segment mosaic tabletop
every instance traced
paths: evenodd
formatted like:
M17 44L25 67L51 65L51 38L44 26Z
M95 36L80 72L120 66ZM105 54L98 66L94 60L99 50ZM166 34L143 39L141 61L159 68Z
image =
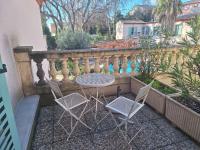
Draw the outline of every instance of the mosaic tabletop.
M76 78L76 83L82 86L93 87L101 87L108 86L114 83L115 79L116 78L112 75L107 74L95 73L91 73L87 74L81 75Z

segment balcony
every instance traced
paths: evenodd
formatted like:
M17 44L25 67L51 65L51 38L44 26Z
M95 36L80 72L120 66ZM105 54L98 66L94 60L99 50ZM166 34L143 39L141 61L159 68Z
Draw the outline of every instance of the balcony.
M100 49L80 50L33 52L31 51L31 47L19 47L15 52L15 56L21 77L23 88L25 95L31 95L36 94L40 95L40 105L41 105L38 117L36 120L36 127L31 145L33 150L42 149L126 149L131 149L125 142L119 132L111 132L115 128L111 119L107 119L97 126L95 126L93 113L86 115L84 119L87 124L95 129L91 131L83 126L78 126L69 141L67 141L67 134L57 124L58 119L61 114L63 109L54 102L53 97L46 82L46 78L58 81L61 89L64 95L74 92L81 92L80 87L73 81L77 76L81 74L93 72L115 75L115 82L110 86L103 88L106 98L110 101L115 100L117 93L117 87L120 87L122 95L131 99L137 94L136 82L131 78L138 74L137 69L137 61L142 59L143 55L143 51L138 48L132 49ZM199 149L198 138L200 132L200 128L196 128L196 135L193 135L186 131L184 131L174 121L169 119L171 114L167 114L166 111L167 96L164 94L164 101L161 101L163 94L153 89L150 93L154 99L148 98L147 103L135 117L144 125L145 129L137 135L131 144L132 149L192 149L196 150ZM179 64L183 63L184 59L179 55L179 51L175 48L170 48L170 49L162 51L162 55L166 56L172 54L172 64L178 63ZM31 69L31 62L35 62L37 67L37 73L38 81L33 82L33 73ZM137 125L132 124L128 126L130 136L134 134L138 127ZM100 120L106 113L104 107L101 107L96 118ZM66 127L70 128L70 117L66 116L62 121ZM157 79L166 84L170 85L170 79L162 76ZM46 61L49 66L49 76L44 73L48 71L44 71L43 61ZM159 50L150 51L155 54L155 57L159 60L161 54ZM87 95L92 88L83 88ZM68 64L73 63L73 68Z

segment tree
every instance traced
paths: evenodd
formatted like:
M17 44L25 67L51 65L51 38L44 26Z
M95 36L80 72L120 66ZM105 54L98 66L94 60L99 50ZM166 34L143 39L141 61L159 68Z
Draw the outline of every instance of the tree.
M147 22L152 20L153 18L153 6L149 5L145 5L147 4L143 5L137 5L132 9L134 10L130 11L126 17L126 19L136 19L141 20Z
M91 18L93 16L99 13L106 11L111 2L111 0L64 0L46 0L45 3L41 9L41 12L46 16L53 21L57 28L63 30L67 23L70 25L70 29L74 32L76 30L85 30L87 23Z
M182 4L181 0L157 0L157 4L155 9L154 12L156 16L161 24L162 28L162 30L166 30L171 32L171 34L174 30L174 27L177 15L180 13L181 13L181 8Z

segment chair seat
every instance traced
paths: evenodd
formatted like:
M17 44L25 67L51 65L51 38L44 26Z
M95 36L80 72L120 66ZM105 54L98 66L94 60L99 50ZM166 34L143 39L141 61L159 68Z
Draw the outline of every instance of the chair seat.
M63 105L63 107L65 110L67 105L68 109L70 109L70 110L74 108L87 102L89 102L89 100L80 94L78 93L74 93L70 94L58 99L55 100L62 105Z
M122 96L121 96L117 98L108 104L107 103L106 108L111 109L113 111L130 118L139 110L145 105L143 104L141 104L133 100L131 100ZM134 104L134 106L131 112L130 111L132 106L133 106ZM130 112L130 116L129 114Z

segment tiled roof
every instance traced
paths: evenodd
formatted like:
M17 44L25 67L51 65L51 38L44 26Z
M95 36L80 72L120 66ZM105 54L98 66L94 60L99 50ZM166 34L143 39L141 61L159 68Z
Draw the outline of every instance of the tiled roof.
M192 18L197 15L200 15L200 13L189 13L191 14L179 15L177 18L177 20L187 20Z
M122 23L128 24L137 23L135 24L140 23L146 23L144 21L140 20L121 20Z
M200 3L200 0L189 0L191 1L184 2L183 5L193 4L196 3Z

